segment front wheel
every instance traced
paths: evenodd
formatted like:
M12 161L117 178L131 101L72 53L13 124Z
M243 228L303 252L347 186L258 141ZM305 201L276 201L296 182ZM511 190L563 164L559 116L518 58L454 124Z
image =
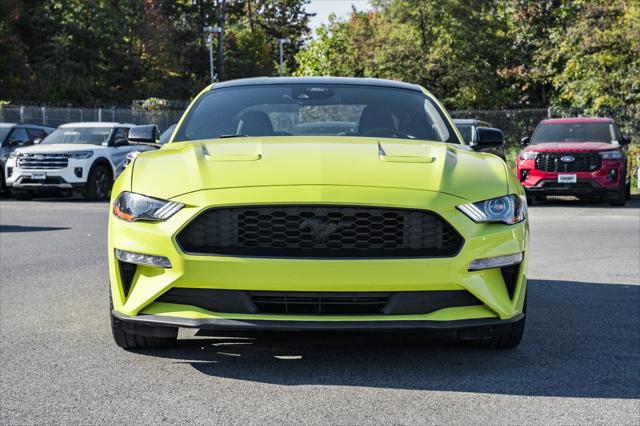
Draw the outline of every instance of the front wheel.
M178 328L166 327L159 328L140 324L127 324L111 315L111 327L113 338L116 344L123 349L152 349L169 348L175 346L177 341Z
M88 200L95 201L102 201L108 199L112 184L111 173L104 165L97 165L90 173L85 196Z

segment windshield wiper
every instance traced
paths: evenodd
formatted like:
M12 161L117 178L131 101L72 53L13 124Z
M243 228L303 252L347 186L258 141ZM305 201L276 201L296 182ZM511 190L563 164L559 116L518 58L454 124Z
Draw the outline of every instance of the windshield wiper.
M248 137L248 135L242 134L221 134L223 135L219 135L218 138L229 138L244 137Z

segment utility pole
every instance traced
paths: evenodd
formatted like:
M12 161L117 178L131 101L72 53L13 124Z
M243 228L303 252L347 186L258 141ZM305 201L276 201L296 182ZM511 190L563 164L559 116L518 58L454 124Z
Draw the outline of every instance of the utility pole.
M283 76L284 73L283 46L286 43L290 43L291 41L290 39L286 38L278 38L277 40L279 47L279 52L280 72L280 76Z
M207 26L203 28L203 32L205 35L205 40L208 45L209 49L209 53L210 73L211 83L214 83L217 79L213 58L213 34L219 34L219 38L222 31L220 27Z
M223 48L224 36L225 20L226 4L226 0L221 0L221 6L219 24L219 31L220 29L218 40L218 78L223 80L224 76L224 55Z

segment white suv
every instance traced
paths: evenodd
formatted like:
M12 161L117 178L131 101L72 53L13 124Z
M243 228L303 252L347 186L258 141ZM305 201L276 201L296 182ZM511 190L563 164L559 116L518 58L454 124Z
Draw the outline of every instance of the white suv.
M133 124L94 122L92 123L70 123L62 125L43 140L40 144L14 150L10 155L5 168L6 185L17 199L29 199L39 193L64 192L81 191L89 200L104 200L108 199L113 182L123 169L126 156L130 151L143 151L153 149L149 146L129 144L128 133Z

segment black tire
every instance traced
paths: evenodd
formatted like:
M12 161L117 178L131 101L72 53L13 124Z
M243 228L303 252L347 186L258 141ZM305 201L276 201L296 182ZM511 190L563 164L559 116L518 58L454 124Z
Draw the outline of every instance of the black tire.
M112 181L111 172L104 165L100 164L93 168L89 176L86 189L85 198L92 201L101 201L108 200L112 185Z
M159 328L144 325L132 324L127 324L111 315L111 328L114 341L120 347L124 349L156 349L169 348L175 346L177 341L178 328L162 327L162 335L173 334L173 337L164 337L152 336L157 333Z
M610 201L610 205L616 207L622 207L626 205L627 199L627 186L623 184L619 187L615 198Z
M534 205L535 202L533 197L526 197L527 205L530 206Z
M516 322L507 326L503 326L502 332L489 338L469 339L459 339L464 345L478 348L497 349L512 349L519 345L522 339L524 333L527 307L527 295L526 293L524 302L523 311L524 316Z
M626 188L626 201L630 201L631 199L631 183L627 183Z
M498 335L488 338L468 339L460 340L464 345L478 348L497 349L511 349L516 347L520 343L524 332L526 315L523 318L509 326L502 326L505 327L509 327L509 330Z
M28 201L33 199L33 194L32 194L28 192L12 192L12 194L13 198L14 198L21 201Z

